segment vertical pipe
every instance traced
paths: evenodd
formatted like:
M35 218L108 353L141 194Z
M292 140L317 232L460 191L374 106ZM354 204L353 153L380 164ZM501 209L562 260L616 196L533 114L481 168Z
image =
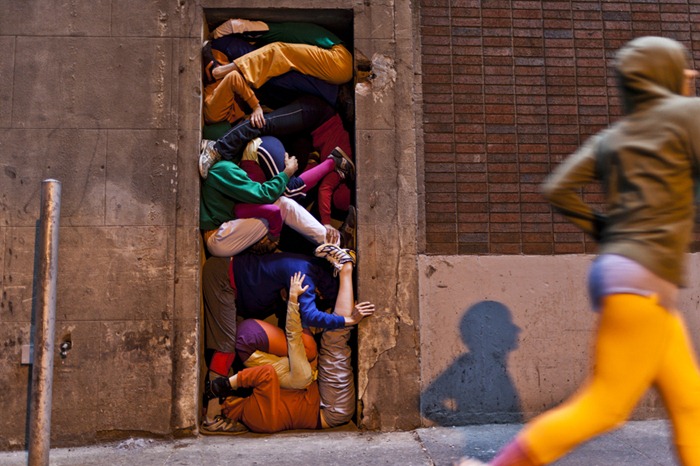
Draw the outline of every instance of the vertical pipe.
M41 201L40 234L38 248L38 270L35 275L37 293L34 341L34 362L32 368L32 380L30 414L28 466L47 466L49 462L51 423L52 393L56 303L56 289L58 265L58 249L61 184L58 180L48 179L42 182Z

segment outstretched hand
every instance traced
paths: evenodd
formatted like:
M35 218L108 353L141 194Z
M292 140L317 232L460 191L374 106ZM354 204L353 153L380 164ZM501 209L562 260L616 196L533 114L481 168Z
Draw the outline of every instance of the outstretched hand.
M296 272L291 278L290 281L289 298L291 302L296 302L298 297L305 292L306 292L309 287L308 283L304 287L303 282L306 276L300 272Z
M373 315L375 311L375 305L369 302L362 302L356 304L353 309L349 318L346 318L346 326L356 325L364 318Z

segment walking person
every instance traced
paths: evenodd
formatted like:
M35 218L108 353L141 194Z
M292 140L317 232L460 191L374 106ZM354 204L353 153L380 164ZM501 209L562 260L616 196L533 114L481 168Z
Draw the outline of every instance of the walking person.
M689 55L683 45L673 40L659 37L642 37L631 41L616 53L616 65L626 116L592 138L556 169L544 185L544 194L557 210L599 242L599 256L592 265L589 274L589 290L594 308L600 312L592 372L588 380L578 392L562 405L534 419L492 459L491 465L539 465L552 463L583 442L622 425L650 386L657 386L669 412L679 461L686 466L700 466L700 373L683 320L676 308L678 288L684 286L684 270L695 217L694 194L700 166L700 99L694 97L696 72L689 67ZM605 212L597 212L580 198L580 188L594 181L602 182L607 203ZM474 460L462 459L460 465L482 464Z

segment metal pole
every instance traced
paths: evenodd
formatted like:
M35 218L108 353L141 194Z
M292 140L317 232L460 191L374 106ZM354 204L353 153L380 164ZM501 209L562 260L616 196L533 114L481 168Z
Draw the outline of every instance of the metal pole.
M34 363L32 367L32 384L31 395L28 462L29 466L47 466L49 461L51 422L52 394L56 304L56 289L58 266L58 249L61 184L58 180L49 179L42 181L41 202L40 233L38 248L39 258L38 271L34 278L39 281L37 287L36 327L34 337Z

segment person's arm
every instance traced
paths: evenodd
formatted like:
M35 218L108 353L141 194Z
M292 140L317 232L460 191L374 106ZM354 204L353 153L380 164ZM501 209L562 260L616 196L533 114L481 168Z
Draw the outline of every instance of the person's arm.
M315 302L314 284L310 284L309 289L298 297L300 312L303 324L307 327L314 327L328 329L335 329L345 327L345 318L341 316L324 312L318 309Z
M373 315L375 311L375 305L369 302L363 302L355 304L353 308L350 316L345 317L345 325L348 326L356 325L366 317Z
M597 178L595 150L599 142L599 137L592 137L580 149L570 156L555 169L546 180L542 187L543 194L548 201L571 222L597 239L605 223L605 217L600 213L596 212L581 199L580 189Z
M296 272L290 279L290 282L285 329L287 340L290 380L290 388L301 389L305 388L313 382L313 372L306 355L306 351L302 339L302 327L298 301L299 296L303 295L308 289L310 285L304 285L305 275L300 272Z
M266 204L275 202L283 192L290 177L297 169L298 163L295 157L286 157L284 171L264 183L258 183L250 179L244 170L232 162L225 165L221 162L210 169L208 183L216 185L218 189L239 202L255 204Z
M254 127L261 128L264 126L265 122L263 111L259 101L254 92L250 87L242 76L238 71L230 71L234 93L240 96L248 105L252 110L250 118Z

